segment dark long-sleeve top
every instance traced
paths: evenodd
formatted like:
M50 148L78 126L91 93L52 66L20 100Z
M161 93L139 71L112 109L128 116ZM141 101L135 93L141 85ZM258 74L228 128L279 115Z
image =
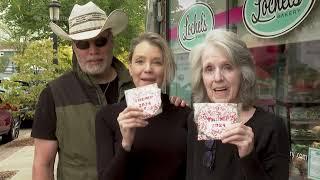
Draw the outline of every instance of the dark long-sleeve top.
M235 145L225 144L218 140L215 141L216 145L216 151L213 169L206 168L203 164L204 154L208 149L203 141L197 141L197 132L196 127L191 114L188 123L188 147L187 174L188 180L259 180L287 180L289 173L289 140L287 131L285 126L283 120L270 113L268 113L259 108L257 108L253 116L246 124L246 125L251 127L254 133L254 150L248 155L240 159Z
M187 123L188 115L192 112L190 108L175 107L171 104L167 95L162 95L162 106L163 112L156 116L146 120L150 123L145 127L136 129L135 138L130 152L125 151L121 145L122 137L117 120L118 115L126 108L126 103L122 102L118 104L108 105L104 106L98 113L96 117L96 133L97 155L97 167L99 180L168 180L180 180L185 179L186 173Z

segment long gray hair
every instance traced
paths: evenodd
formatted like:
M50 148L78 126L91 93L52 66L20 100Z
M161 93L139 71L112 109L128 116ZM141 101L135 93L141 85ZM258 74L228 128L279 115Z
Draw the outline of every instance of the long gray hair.
M238 102L242 104L242 109L247 109L255 103L256 97L256 91L255 87L256 83L255 67L253 63L252 55L244 42L239 39L235 33L229 31L221 30L213 30L207 34L206 38L203 43L200 44L193 48L190 54L189 59L191 62L192 76L191 80L193 96L193 101L196 102L210 102L210 101L203 83L202 74L202 62L201 57L204 49L209 46L213 46L218 48L222 50L230 61L233 64L240 68L241 74L241 79L240 88L238 94Z

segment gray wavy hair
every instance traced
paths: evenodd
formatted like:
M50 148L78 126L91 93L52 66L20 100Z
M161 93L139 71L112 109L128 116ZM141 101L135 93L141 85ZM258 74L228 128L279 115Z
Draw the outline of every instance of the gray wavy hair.
M207 94L206 89L203 82L202 75L202 63L201 59L202 53L205 48L209 46L213 46L218 48L225 52L225 54L232 64L233 64L240 68L241 73L240 88L238 94L238 102L242 104L242 109L247 109L253 105L256 99L256 82L255 67L253 61L252 56L249 50L244 42L240 40L236 34L232 32L223 30L214 30L208 33L203 43L198 45L192 49L190 54L189 59L191 63L192 76L191 80L192 90L192 97L194 102L211 102Z

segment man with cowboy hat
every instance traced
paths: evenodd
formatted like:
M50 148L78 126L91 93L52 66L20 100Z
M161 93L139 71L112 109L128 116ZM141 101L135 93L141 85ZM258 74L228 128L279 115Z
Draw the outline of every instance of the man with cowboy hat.
M128 18L126 14L120 10L114 10L107 17L104 11L93 3L90 2L82 6L77 4L72 9L69 19L69 33L64 32L60 27L53 23L50 23L50 27L55 33L61 37L72 41L73 55L73 70L50 82L40 95L36 110L34 123L31 136L34 137L35 149L33 167L33 180L54 180L54 164L57 152L59 156L57 175L57 180L92 180L97 179L96 160L95 121L95 114L101 105L119 102L124 96L124 90L134 87L128 72L122 63L113 56L113 37L125 29L128 23Z

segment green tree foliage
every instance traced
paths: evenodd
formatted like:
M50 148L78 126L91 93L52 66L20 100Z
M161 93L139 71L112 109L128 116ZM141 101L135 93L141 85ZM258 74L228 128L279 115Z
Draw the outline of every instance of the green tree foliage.
M29 111L27 115L32 117L34 110L35 104L41 91L47 82L55 78L64 72L71 68L71 59L72 51L70 46L70 42L59 39L59 48L58 52L59 60L59 65L53 65L52 61L53 57L52 44L48 38L53 34L48 25L50 23L48 6L51 0L0 0L0 18L3 24L1 27L5 27L5 31L10 33L10 39L5 43L12 43L19 53L13 59L18 68L18 73L12 76L9 81L5 81L0 84L8 91L2 96L4 101L18 106L19 108L30 107L32 111ZM126 63L130 41L139 34L144 31L145 13L145 8L146 0L91 0L108 14L113 10L119 8L124 10L129 15L129 24L126 30L116 37L114 43L114 54ZM60 13L60 21L56 23L68 33L68 18L75 3L82 5L90 0L59 0L61 4ZM16 81L24 81L29 83L29 88Z
M24 53L20 53L14 56L13 59L18 68L18 73L17 73L10 77L10 80L3 81L1 84L6 91L2 96L3 101L14 105L22 109L27 107L28 109L26 118L33 117L36 102L42 89L45 87L47 82L59 76L63 73L71 69L72 65L71 59L72 57L72 49L68 46L60 46L59 50L59 64L55 66L52 62L53 57L52 42L49 40L41 40L30 43L25 49ZM27 82L30 86L24 86L19 81Z
M50 21L49 18L49 13L48 6L51 1L49 0L0 0L0 13L0 19L2 19L10 31L13 38L27 43L30 40L37 40L49 37L52 33L48 25ZM145 0L94 0L92 1L109 14L113 10L119 8L124 10L129 16L129 24L127 30L117 37L115 41L116 46L114 51L116 55L122 54L126 52L129 46L131 39L135 37L144 30L145 14ZM60 20L58 23L64 30L68 32L68 18L75 3L81 4L82 5L88 2L88 0L60 0L61 5L60 12ZM60 43L69 43L63 41Z
M7 65L9 61L9 58L5 56L1 56L0 59L0 72L4 72Z
M7 40L11 37L11 33L10 31L6 25L0 21L0 42L5 41L3 42L9 41Z

